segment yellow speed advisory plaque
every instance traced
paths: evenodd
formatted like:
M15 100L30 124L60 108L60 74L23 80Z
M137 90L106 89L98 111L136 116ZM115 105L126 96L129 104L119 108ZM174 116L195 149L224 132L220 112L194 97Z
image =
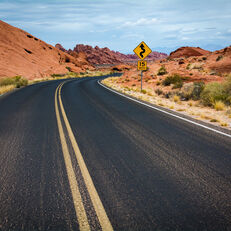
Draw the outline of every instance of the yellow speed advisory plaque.
M141 60L138 61L137 69L142 71L146 71L147 69L147 61Z

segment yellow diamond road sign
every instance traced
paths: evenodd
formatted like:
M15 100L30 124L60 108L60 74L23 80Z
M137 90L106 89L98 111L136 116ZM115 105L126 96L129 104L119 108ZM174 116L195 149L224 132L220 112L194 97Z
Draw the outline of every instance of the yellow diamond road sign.
M146 58L152 51L147 45L145 42L142 42L133 50L136 55L142 60Z

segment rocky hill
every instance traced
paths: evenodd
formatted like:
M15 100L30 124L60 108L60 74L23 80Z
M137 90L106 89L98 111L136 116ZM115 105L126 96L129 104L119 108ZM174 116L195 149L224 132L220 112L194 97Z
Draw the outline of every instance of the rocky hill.
M210 53L211 52L206 50L199 48L201 47L181 47L176 50L170 53L169 59L170 58L179 58L183 57L187 58L193 56L198 56L205 55Z
M80 55L76 57L74 57L48 44L28 33L22 30L12 26L0 20L0 77L20 75L29 79L39 78L49 76L50 74L65 73L70 69L77 72L85 71L86 68L90 69L94 68L86 61L85 57Z
M118 52L113 51L106 47L104 48L99 48L97 45L94 49L92 46L80 44L76 45L76 46L73 50L69 49L68 51L63 48L61 44L56 44L56 48L61 49L59 50L65 51L69 54L73 55L81 53L81 52L86 54L87 60L92 64L118 64L122 63L135 61L139 59L135 54L128 54L128 55ZM146 58L150 60L155 60L162 59L167 57L167 54L157 52L153 52Z
M173 62L181 64L180 67L183 67L184 65L188 66L188 69L197 69L201 71L201 74L210 73L212 74L210 75L218 75L229 74L231 71L231 46L230 46L223 49L212 52L205 50L202 49L198 47L182 47L171 53L168 59L173 61Z
M216 73L223 74L231 73L231 46L225 48L211 53L208 57L208 67Z

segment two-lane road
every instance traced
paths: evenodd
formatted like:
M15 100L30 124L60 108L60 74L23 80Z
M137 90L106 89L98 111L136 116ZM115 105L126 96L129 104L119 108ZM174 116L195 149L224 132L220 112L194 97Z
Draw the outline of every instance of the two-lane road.
M231 230L231 138L225 136L129 100L106 89L98 84L99 78L86 78L76 80L44 82L27 87L8 95L0 97L0 230L27 230L119 230Z

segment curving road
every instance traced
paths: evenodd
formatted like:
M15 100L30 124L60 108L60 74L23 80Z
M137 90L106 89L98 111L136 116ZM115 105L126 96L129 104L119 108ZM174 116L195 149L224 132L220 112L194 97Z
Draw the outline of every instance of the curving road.
M198 230L231 230L231 138L214 132L196 125L129 100L110 91L101 86L96 82L102 78L90 78L44 82L26 87L0 98L0 231L67 230L158 230L162 231L171 230L193 231Z

